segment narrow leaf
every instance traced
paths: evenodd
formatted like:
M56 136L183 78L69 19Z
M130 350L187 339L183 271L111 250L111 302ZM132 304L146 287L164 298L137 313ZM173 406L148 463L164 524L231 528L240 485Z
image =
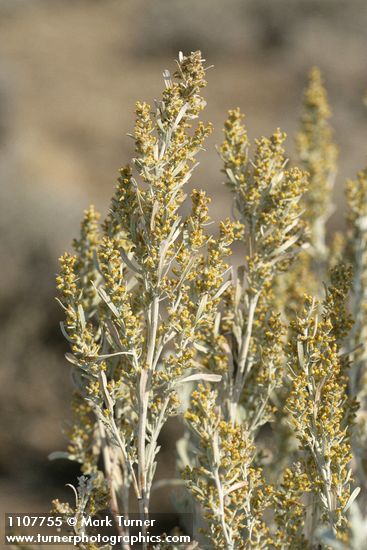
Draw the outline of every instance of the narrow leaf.
M221 375L206 373L195 373L197 374L190 375L184 378L180 378L176 380L174 384L179 384L198 380L203 381L214 382L218 382L222 379Z
M356 487L350 496L343 510L343 512L346 512L351 506L359 494L361 489L360 487Z

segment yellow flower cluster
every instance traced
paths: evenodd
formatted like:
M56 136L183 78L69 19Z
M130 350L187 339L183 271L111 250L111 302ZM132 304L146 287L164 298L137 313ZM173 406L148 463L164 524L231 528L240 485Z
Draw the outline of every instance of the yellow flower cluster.
M310 242L312 246L312 253L316 262L325 261L327 253L325 238L325 224L332 210L331 192L333 188L336 172L336 164L338 153L337 147L333 141L333 131L328 121L331 115L327 94L322 82L321 74L318 68L314 67L309 73L309 83L304 95L304 110L301 122L301 128L297 138L297 144L298 154L303 168L309 173L309 188L305 196L306 218L310 228Z
M350 431L352 408L347 393L347 379L337 339L343 337L350 327L349 317L345 315L345 304L350 276L348 268L338 265L331 274L331 283L328 288L319 320L317 313L317 303L308 296L305 301L304 312L291 325L292 332L288 350L289 370L291 381L291 390L286 402L286 408L289 413L289 421L305 454L306 470L314 497L321 519L326 522L335 533L343 533L346 527L343 509L347 503L350 493L350 464L351 456Z
M200 384L198 390L193 392L191 406L184 416L190 428L200 440L195 466L186 468L182 475L194 496L203 507L208 526L204 533L214 548L242 549L259 548L268 548L269 534L263 519L263 513L267 505L272 489L264 483L261 470L255 466L255 449L248 434L243 427L226 422L221 416L220 406L217 393Z
M356 432L353 438L353 448L359 476L365 487L367 483L367 467L365 459L367 446L367 348L365 343L367 336L367 226L366 222L367 216L367 168L359 172L355 180L348 180L346 184L348 241L347 242L347 256L354 267L353 280L352 312L355 323L352 331L351 346L353 350L351 357L350 382L350 394L358 400L359 408L356 419Z
M99 473L94 473L89 476L82 475L78 479L78 484L76 488L72 486L75 493L75 505L72 506L68 503L63 503L56 499L52 501L52 506L51 513L62 517L65 525L69 525L68 530L71 535L79 535L86 530L83 522L87 516L94 517L100 511L105 509L108 504L109 495L107 485L100 471ZM89 550L95 550L99 547L92 543L80 543L78 547ZM75 523L68 522L69 518L75 518Z
M276 275L288 269L293 259L304 243L305 237L305 227L301 217L300 201L307 186L306 175L296 167L286 170L286 160L284 147L285 135L278 128L270 138L263 137L255 141L255 150L252 161L249 154L250 145L240 109L230 111L224 126L225 139L220 149L226 176L226 184L232 191L238 219L236 237L243 242L245 249L245 263L232 278L232 288L228 290L226 297L226 307L219 331L227 337L229 348L228 368L223 392L227 417L234 421L239 414L255 431L272 417L273 408L271 398L277 385L281 384L280 370L282 361L281 340L284 332L277 316L273 311L275 302L273 291ZM212 355L218 355L214 349ZM226 364L221 358L221 365Z
M303 222L299 219L301 212L300 199L305 191L307 182L305 174L297 168L285 170L286 160L283 145L286 136L279 129L269 138L264 137L255 141L255 151L253 161L249 163L248 153L249 143L246 130L243 124L243 116L238 109L230 112L225 125L225 140L220 149L227 178L226 183L234 194L239 217L245 228L245 236L248 240L248 276L251 282L251 289L254 294L280 269L285 271L289 264L289 260L303 241Z
M360 219L359 224L361 224L361 220L367 215L367 204L366 200L367 192L367 169L366 169L359 172L355 180L348 180L346 186L346 193L348 205L348 222L356 229L358 229L358 224L355 228L355 225Z
M98 337L91 323L87 322L82 303L83 290L79 285L79 279L77 269L77 257L66 253L60 259L60 272L57 278L57 285L60 295L60 300L65 312L65 317L64 330L71 345L71 350L75 357L75 361L79 362L79 366L84 369L89 367L93 368L95 358L98 354L100 346L98 342Z
M92 204L85 212L81 227L80 238L73 241L73 246L77 259L76 267L79 281L79 285L83 290L83 298L82 302L83 308L87 311L91 311L96 304L97 299L95 285L98 280L98 271L96 265L95 252L99 244L100 238L99 221L100 215L95 209Z
M110 211L100 230L98 226L98 216L92 207L85 215L79 240L74 241L75 256L66 255L62 258L58 286L61 302L66 312L65 334L72 345L73 354L70 358L77 370L78 396L88 401L88 423L85 408L78 404L74 411L78 416L71 434L70 456L84 461L88 471L92 470L90 454L91 437L97 440L93 465L102 455L106 477L112 477L111 468L121 468L127 484L133 485L141 510L148 508L160 432L168 417L177 414L180 403L177 390L181 380L198 370L198 349L204 333L214 321L222 294L225 290L226 257L238 229L236 224L228 220L220 224L219 236L215 238L206 234L209 201L204 192L195 189L191 194L192 211L183 218L180 208L185 198L183 187L190 177L195 166L195 158L212 127L199 122L194 129L193 123L206 104L200 92L205 85L204 61L198 51L188 56L180 55L173 78L165 72L165 89L154 110L146 103L138 102L136 106L134 171L129 165L121 170ZM122 461L116 465L114 455L122 451ZM107 450L110 445L120 450Z
M306 539L304 529L305 506L304 499L304 495L309 493L311 489L311 484L300 463L295 463L292 468L286 468L283 473L282 478L274 494L274 502L276 531L273 536L272 548L276 550L306 550L309 546Z
M257 314L253 327L253 337L251 345L251 356L252 364L245 381L244 389L240 400L244 413L244 421L252 433L256 433L260 427L268 422L274 421L275 405L272 399L277 388L281 387L284 370L283 359L284 334L285 330L280 320L280 315L270 311L268 300L260 299L258 303Z
M133 494L142 519L149 514L161 432L169 417L181 414L185 405L186 432L178 447L186 486L185 501L194 498L205 527L199 546L230 550L296 550L328 547L322 527L328 526L327 536L348 544L348 511L359 490L352 491L352 446L356 471L367 487L367 473L363 453L367 446L366 349L363 345L367 335L367 170L347 184L348 214L347 246L337 243L332 254L326 249L325 230L337 157L329 124L330 110L318 69L311 72L297 144L301 168L287 166L283 131L255 140L253 154L240 109L230 110L224 126L224 141L219 149L226 185L234 195L235 219L222 220L215 235L208 234L210 197L194 187L186 205L186 189L212 125L196 120L204 109L205 65L199 51L186 56L180 53L175 73L164 72L164 88L161 98L152 104L136 102L133 138L136 149L131 164L121 169L109 212L104 222L92 206L85 213L79 238L73 241L74 254L63 254L57 279L58 299L66 316L61 328L71 348L66 357L72 365L75 388L68 457L79 462L84 475L79 480L75 508L55 501L54 510L62 515L96 514L108 506L112 515L129 513ZM236 270L227 265L233 241L243 246L243 260ZM319 298L326 265L332 266L323 301ZM353 287L353 316L347 311L348 292ZM347 255L354 271L336 261L341 255ZM358 432L351 434L359 399ZM198 389L189 395L198 380Z

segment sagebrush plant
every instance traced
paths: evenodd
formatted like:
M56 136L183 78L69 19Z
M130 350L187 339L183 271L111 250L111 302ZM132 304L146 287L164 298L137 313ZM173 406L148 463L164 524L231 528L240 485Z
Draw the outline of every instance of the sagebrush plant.
M187 548L250 549L359 548L357 495L362 507L367 494L367 408L365 339L367 323L367 172L361 172L347 184L348 236L329 249L326 238L326 222L331 213L331 195L336 173L337 150L329 120L331 113L319 70L312 69L306 89L300 131L296 139L298 165L289 164L284 147L286 135L277 128L270 137L260 137L251 145L240 109L229 110L218 152L223 163L224 183L234 197L234 218L225 220L210 234L209 199L203 191L194 189L188 199L185 191L212 125L197 121L204 108L205 67L200 51L186 56L180 53L174 74L164 71L164 91L153 107L138 101L134 133L135 157L121 172L107 218L103 221L92 206L85 212L80 237L73 242L73 253L62 256L57 281L59 301L66 315L61 328L69 343L74 385L73 419L66 456L82 465L75 507L55 501L53 505L57 513L80 515L104 511L127 515L137 507L143 519L151 512L150 500L160 448L158 440L166 421L173 416L183 419L185 434L178 444L177 470L187 496L176 494L177 510L183 499L203 526ZM234 240L242 245L242 261L236 270L227 264Z

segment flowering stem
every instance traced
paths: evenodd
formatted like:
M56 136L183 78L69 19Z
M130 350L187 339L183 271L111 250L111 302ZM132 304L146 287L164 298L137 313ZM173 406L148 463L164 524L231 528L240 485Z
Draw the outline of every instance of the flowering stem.
M214 472L214 477L218 494L219 502L219 507L220 519L224 538L226 542L227 550L233 550L234 546L230 536L228 532L228 527L225 520L224 501L223 489L221 483L218 468L216 468Z
M147 481L147 473L150 469L151 455L146 456L146 437L147 439L146 429L149 400L150 383L151 379L155 349L158 324L159 314L159 297L155 296L151 305L149 317L149 339L147 353L147 361L146 368L141 369L139 393L139 413L138 436L138 481L140 490L139 509L143 522L149 512L150 488L151 480ZM143 549L148 548L144 542Z
M246 330L242 340L241 346L239 352L239 356L236 375L230 403L230 419L232 423L235 422L238 404L245 381L247 361L253 326L256 308L259 297L259 293L258 293L250 297L249 301L248 316Z
M106 478L109 489L111 502L111 513L115 519L119 514L119 510L117 498L116 493L113 482L114 477L113 470L113 465L111 459L110 452L110 448L107 441L105 429L101 421L99 419L98 425L101 437L102 452L103 456ZM122 528L116 520L115 522L116 528L120 537L126 535L126 531ZM122 550L130 550L130 544L122 542L121 545Z

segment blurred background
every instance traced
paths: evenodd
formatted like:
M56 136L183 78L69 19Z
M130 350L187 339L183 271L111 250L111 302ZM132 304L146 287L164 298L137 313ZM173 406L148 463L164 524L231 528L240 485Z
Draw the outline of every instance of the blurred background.
M151 102L161 94L163 69L173 69L177 52L201 49L212 69L208 72L207 107L204 117L216 125L191 185L205 188L212 197L212 215L216 220L230 213L230 199L223 187L215 145L221 141L221 128L228 109L239 105L246 114L250 137L271 133L278 126L287 132L289 157L294 157L293 139L297 130L302 92L310 66L317 64L323 71L330 97L340 157L336 194L337 209L330 222L330 232L343 228L343 182L366 165L367 110L361 100L367 88L367 13L365 0L154 0L0 0L0 276L0 352L0 506L4 512L47 511L51 498L66 496L65 483L76 481L78 467L61 461L48 462L48 454L67 446L61 430L69 419L70 367L63 358L66 348L58 326L62 314L54 299L54 276L57 270L57 259L77 234L83 210L91 202L106 214L118 169L130 159L133 145L126 135L132 129L134 103L138 98ZM163 459L165 469L173 467L171 431L165 431Z

